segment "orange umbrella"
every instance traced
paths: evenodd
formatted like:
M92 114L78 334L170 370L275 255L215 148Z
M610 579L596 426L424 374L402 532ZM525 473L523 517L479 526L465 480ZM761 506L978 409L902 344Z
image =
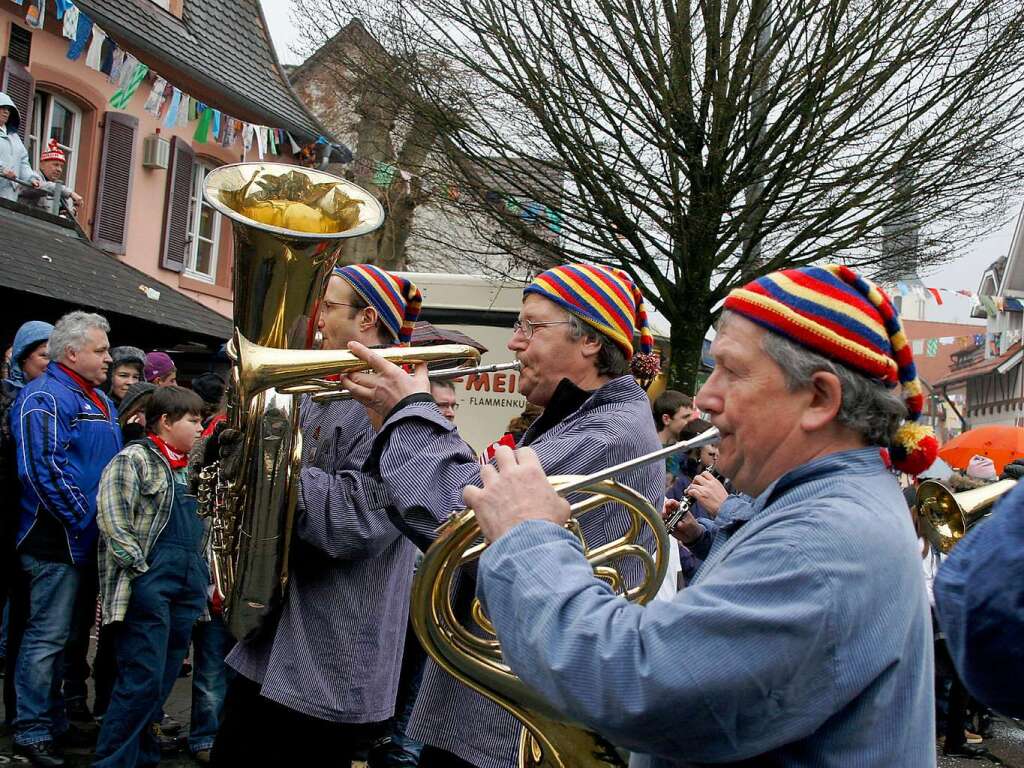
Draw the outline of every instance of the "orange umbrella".
M1024 428L1000 425L988 425L969 430L952 439L939 449L938 455L950 465L960 469L965 469L973 455L982 455L992 459L997 472L1001 473L1006 463L1018 458L1024 458Z

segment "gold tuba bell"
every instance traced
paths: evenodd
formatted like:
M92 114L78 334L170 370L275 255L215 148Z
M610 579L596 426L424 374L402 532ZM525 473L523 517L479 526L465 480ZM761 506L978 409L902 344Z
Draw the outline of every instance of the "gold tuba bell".
M996 502L1016 486L1017 480L1006 479L976 488L955 493L942 483L932 480L923 481L918 489L915 504L924 535L934 547L944 554L949 552L968 532L976 523L988 515Z
M297 400L281 389L329 374L366 370L348 351L311 351L320 301L344 240L373 232L384 222L384 212L377 199L357 185L327 173L289 165L269 163L244 163L218 167L205 178L204 198L231 222L234 236L234 337L228 348L234 363L228 390L228 424L241 435L236 477L222 478L219 463L201 469L198 495L201 509L211 517L212 570L216 588L223 597L227 627L238 640L254 635L275 613L288 579L288 552L298 489L297 480L301 455ZM430 348L430 352L409 348L382 351L394 362L479 357L474 348L449 345L446 349Z
M500 644L480 604L474 600L471 615L477 624L490 634L480 638L459 619L453 602L455 581L461 567L479 558L485 547L472 509L455 513L441 528L438 536L424 556L413 580L411 619L417 636L427 653L453 677L508 711L523 724L520 740L519 768L621 768L626 765L621 753L599 735L567 720L534 691L526 686L503 661ZM714 427L689 440L584 477L550 477L551 484L560 495L580 494L586 498L572 504L572 517L566 527L579 538L598 579L603 579L626 599L642 604L655 597L667 571L669 536L658 511L640 493L611 479L622 472L716 440L719 432ZM631 528L620 538L591 549L583 539L577 518L609 502L621 504L631 514ZM614 563L626 557L639 558L646 576L640 584L627 590ZM654 554L639 542L646 527L654 533Z

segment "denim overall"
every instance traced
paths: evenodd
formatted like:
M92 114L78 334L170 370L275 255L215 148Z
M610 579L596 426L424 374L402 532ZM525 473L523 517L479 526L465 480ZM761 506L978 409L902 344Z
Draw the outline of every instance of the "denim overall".
M202 553L203 525L196 513L197 503L184 484L174 482L170 516L147 558L148 570L134 579L125 621L117 629L115 639L118 669L117 682L101 729L94 766L105 768L116 766L156 765L160 758L160 750L151 728L173 686L187 652L193 626L205 606L210 573Z

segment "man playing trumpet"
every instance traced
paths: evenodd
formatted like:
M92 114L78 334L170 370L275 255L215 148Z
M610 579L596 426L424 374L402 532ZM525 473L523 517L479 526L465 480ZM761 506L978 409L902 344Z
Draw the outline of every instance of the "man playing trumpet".
M519 445L531 445L548 473L583 474L656 450L660 446L646 395L629 373L634 337L639 332L641 349L649 352L652 341L640 292L623 273L602 267L575 265L554 268L538 276L524 291L523 303L508 346L521 364L520 391L530 403L544 407L544 413L524 434ZM411 377L359 344L349 347L373 367L375 374L353 374L344 381L355 397L378 413L383 422L365 471L379 475L398 511L394 522L422 548L429 545L439 524L460 506L463 486L480 483L481 468L476 457L432 401L424 365ZM426 668L408 735L425 743L420 768L454 768L470 765L480 768L515 768L517 761L520 724L507 712L461 684L431 661ZM580 521L589 546L596 546L625 534L631 522L628 513L617 505L606 505ZM664 466L661 462L627 473L622 479L658 506L664 489ZM464 573L455 602L468 614L473 595L472 578ZM624 562L619 568L627 586L634 586L642 577L639 563Z
M888 296L846 267L835 266L774 272L730 293L711 351L716 366L695 400L722 435L717 465L753 503L724 507L714 527L712 549L692 584L670 601L640 606L617 599L594 575L574 538L564 529L569 505L552 492L532 451L501 449L494 466L482 469L483 488L466 487L465 498L491 545L480 558L476 588L496 629L506 664L561 712L621 746L653 755L658 766L698 763L787 766L925 767L935 765L931 629L916 540L900 489L880 457L879 446L888 446L898 469L922 471L934 456L934 438L912 423L896 431L902 417L918 418L923 401L908 343ZM892 390L901 381L904 403Z

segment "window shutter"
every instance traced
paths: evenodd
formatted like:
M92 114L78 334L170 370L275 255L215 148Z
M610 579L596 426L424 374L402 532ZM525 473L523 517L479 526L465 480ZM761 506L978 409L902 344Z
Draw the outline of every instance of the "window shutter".
M124 254L128 211L134 168L135 139L138 131L138 119L128 114L108 111L105 115L99 179L93 234L94 242L101 248L114 254Z
M12 23L10 27L10 37L8 47L8 56L24 66L29 66L31 58L32 33L28 30L16 24Z
M0 77L0 91L7 93L15 104L20 114L21 119L18 131L19 135L24 142L28 127L31 123L33 102L35 93L35 81L33 77L24 66L8 56L0 59L0 69L3 73Z
M162 245L161 267L178 272L183 271L188 238L192 176L194 153L187 141L175 136L171 143L171 157L167 177Z

